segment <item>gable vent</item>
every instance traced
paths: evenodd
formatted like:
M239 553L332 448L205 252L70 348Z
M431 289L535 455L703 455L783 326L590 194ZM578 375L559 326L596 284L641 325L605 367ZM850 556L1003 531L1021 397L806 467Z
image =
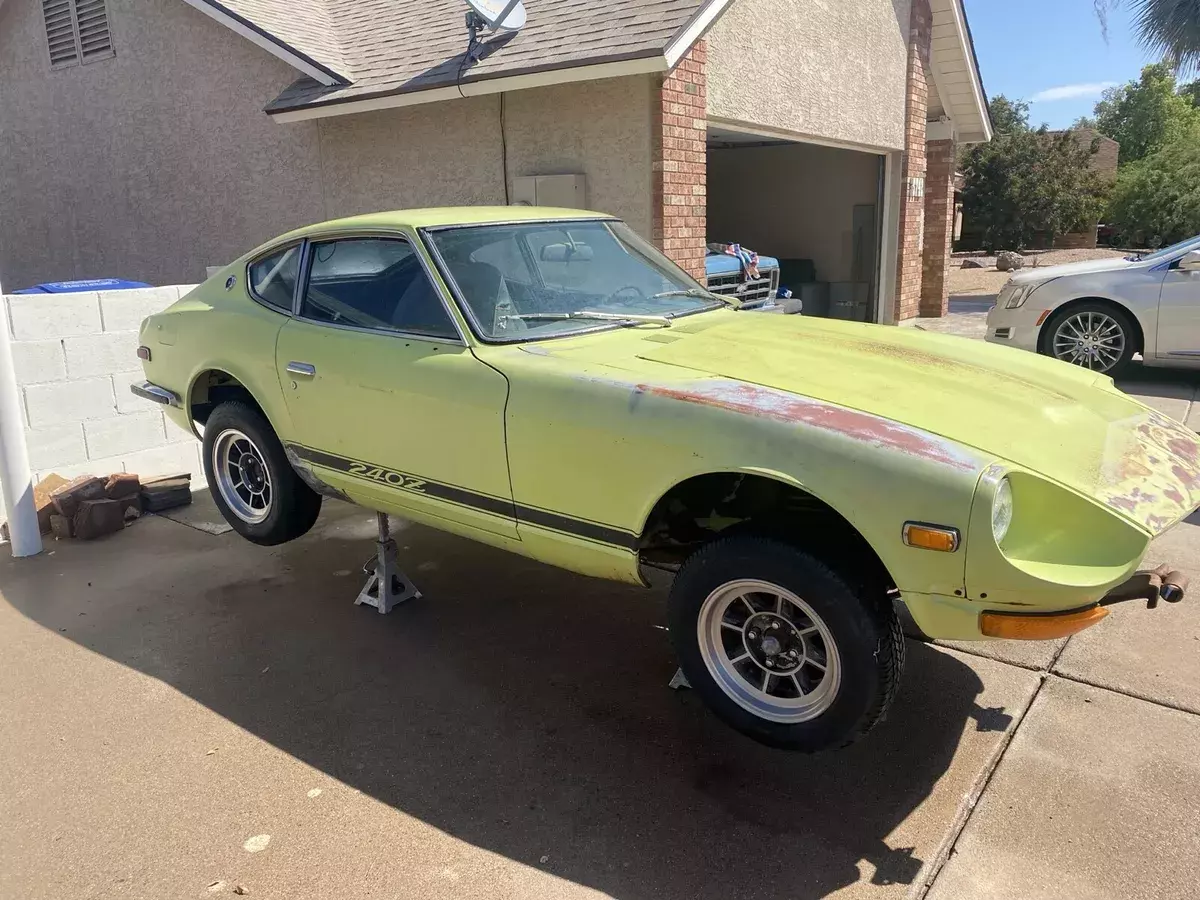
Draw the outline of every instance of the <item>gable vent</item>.
M114 53L105 4L105 0L41 0L50 59L52 68L66 67L112 57Z

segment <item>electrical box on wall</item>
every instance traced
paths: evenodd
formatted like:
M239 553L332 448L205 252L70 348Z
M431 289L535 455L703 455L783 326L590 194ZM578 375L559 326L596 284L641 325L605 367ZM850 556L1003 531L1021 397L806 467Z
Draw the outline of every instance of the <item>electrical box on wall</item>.
M558 207L576 209L587 209L586 184L587 180L585 175L534 175L532 176L519 176L514 179L514 187L512 203L516 205Z

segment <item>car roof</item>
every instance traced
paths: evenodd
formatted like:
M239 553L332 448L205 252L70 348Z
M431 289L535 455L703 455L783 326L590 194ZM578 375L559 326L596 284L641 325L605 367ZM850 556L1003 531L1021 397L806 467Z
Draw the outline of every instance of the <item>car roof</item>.
M280 240L338 231L408 228L426 228L447 226L549 220L575 220L613 217L603 213L574 209L526 206L464 206L386 211L328 221L298 229L271 242L273 244Z

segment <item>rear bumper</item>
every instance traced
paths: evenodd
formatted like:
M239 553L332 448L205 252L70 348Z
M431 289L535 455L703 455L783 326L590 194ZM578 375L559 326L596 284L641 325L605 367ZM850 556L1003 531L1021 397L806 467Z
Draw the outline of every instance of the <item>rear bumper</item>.
M178 408L182 406L181 398L173 392L165 388L152 384L148 380L130 385L132 393L136 396L157 403L172 406Z
M1048 640L1069 636L1096 624L1108 615L1110 606L1133 600L1145 600L1151 610L1161 601L1176 603L1184 600L1188 587L1188 578L1167 564L1154 569L1138 571L1097 601L1083 606L1060 610L1040 611L1024 609L982 609L980 603L963 598L932 595L905 595L904 600L918 626L931 638L961 640L1012 639L1019 640Z

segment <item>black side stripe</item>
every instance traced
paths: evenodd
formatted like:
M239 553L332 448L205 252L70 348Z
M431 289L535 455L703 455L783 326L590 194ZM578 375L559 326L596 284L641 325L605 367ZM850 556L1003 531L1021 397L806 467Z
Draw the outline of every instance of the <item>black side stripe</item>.
M631 550L637 549L639 540L637 536L625 531L608 526L580 520L534 508L518 505L517 510L519 520L583 538Z
M412 493L421 494L463 506L526 522L563 533L593 541L630 550L637 550L638 536L626 531L602 524L581 520L537 508L517 505L508 500L493 497L456 486L419 478L409 474L338 456L296 444L288 444L287 449L298 458L310 463L364 480Z
M308 462L364 480L412 493L428 495L446 501L510 518L515 518L515 505L510 501L496 498L457 487L423 479L403 473L293 444L288 447L298 457Z

